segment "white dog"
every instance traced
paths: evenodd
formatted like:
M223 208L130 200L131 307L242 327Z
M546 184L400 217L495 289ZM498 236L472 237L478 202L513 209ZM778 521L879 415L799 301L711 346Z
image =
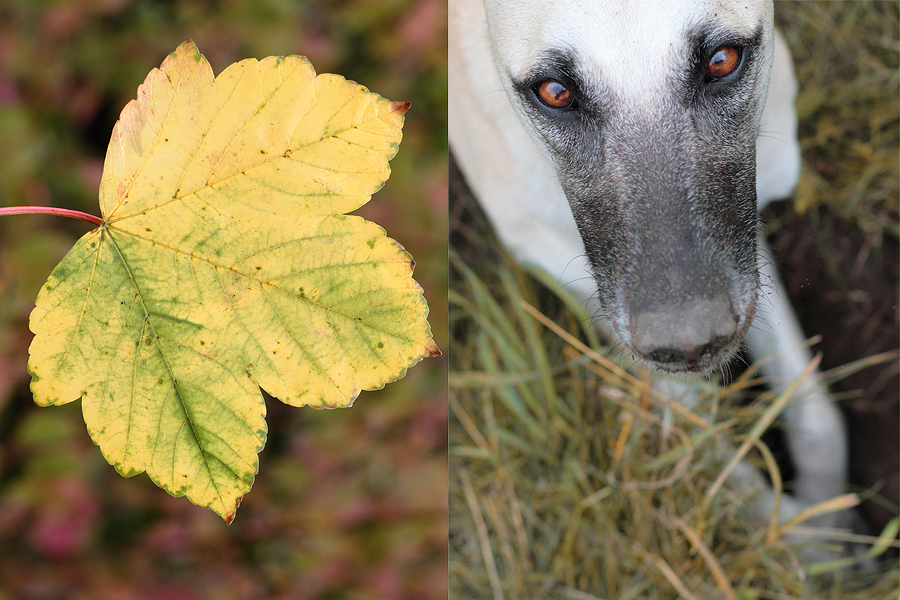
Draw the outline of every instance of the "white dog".
M782 288L766 241L758 238L758 207L789 195L798 181L799 157L794 106L796 86L788 49L774 28L772 0L450 0L450 143L457 162L500 237L520 262L542 267L602 314L619 343L636 358L668 373L707 373L720 369L745 342L754 356L778 355L764 366L764 374L776 387L792 383L812 360ZM813 377L785 412L788 442L797 473L792 498L783 503L781 517L787 519L807 506L841 494L846 480L847 450L842 416ZM835 525L839 516L826 514L816 524Z

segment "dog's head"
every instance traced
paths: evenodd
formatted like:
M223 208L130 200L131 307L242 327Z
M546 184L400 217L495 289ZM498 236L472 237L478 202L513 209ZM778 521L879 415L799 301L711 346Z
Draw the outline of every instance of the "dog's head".
M561 1L485 0L495 60L509 98L526 128L555 168L582 237L601 301L616 335L635 356L669 373L706 372L720 367L737 351L755 313L758 284L755 146L770 73L774 32L771 1Z

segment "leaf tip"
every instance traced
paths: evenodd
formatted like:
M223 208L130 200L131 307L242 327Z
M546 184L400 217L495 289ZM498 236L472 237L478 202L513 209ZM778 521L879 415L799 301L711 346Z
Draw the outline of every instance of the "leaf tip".
M434 342L433 340L429 340L425 348L425 352L423 356L424 357L428 358L441 356L442 352Z
M240 505L242 500L242 497L236 500L234 508L225 514L221 515L226 525L230 526L233 522L236 516L236 512Z
M192 54L195 62L200 62L203 58L199 49L192 39L187 39L178 46L175 51L169 55L174 57L183 52L184 53Z
M398 112L403 115L407 112L411 105L411 101L393 101L392 104L392 110Z

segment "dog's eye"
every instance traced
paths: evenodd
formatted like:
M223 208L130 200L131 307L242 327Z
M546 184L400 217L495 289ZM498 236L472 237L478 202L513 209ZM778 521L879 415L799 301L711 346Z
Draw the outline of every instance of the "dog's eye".
M736 70L740 62L741 54L740 50L731 46L720 46L713 54L706 67L706 73L710 78L718 79L729 75Z
M535 90L538 97L547 107L558 109L565 109L573 107L575 103L575 98L572 92L559 82L554 80L549 79L540 83Z

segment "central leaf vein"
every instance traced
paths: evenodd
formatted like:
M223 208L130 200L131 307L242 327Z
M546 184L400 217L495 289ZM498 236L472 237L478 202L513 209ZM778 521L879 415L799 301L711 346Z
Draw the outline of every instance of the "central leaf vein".
M202 451L202 444L194 429L184 397L178 387L178 381L168 357L159 342L159 337L148 310L146 301L130 267L114 238L110 235L110 243L117 253L123 267L129 278L138 298L148 326L155 342L155 348L164 364L183 415L185 424L190 428L190 434L197 446ZM219 500L225 501L218 485L214 483ZM161 419L157 428L157 439L159 443L160 429L165 421ZM179 435L175 442L176 452L173 456L173 462L177 456L177 446L181 436ZM204 464L211 477L213 476L204 456ZM174 463L172 472L174 484Z

